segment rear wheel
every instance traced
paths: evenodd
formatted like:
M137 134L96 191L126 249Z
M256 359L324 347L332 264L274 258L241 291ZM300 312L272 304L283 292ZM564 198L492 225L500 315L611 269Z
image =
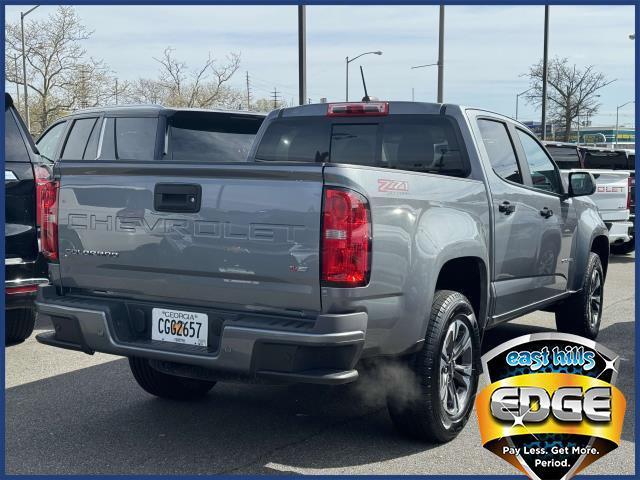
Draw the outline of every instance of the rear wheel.
M416 383L389 393L387 401L391 418L396 427L404 433L420 440L443 443L454 439L466 424L472 409L478 383L480 342L478 329L472 306L465 296L455 291L442 290L435 293L427 334L422 350L410 357L408 366L414 374L409 377Z
M151 394L159 397L177 400L192 400L200 398L206 395L217 382L200 380L176 376L167 374L154 369L150 365L147 359L136 357L129 357L129 364L134 377L138 384L146 391Z
M35 323L35 314L33 308L21 308L12 310L5 311L5 344L20 343L29 337L33 331Z
M612 254L621 255L632 253L635 249L635 243L634 239L627 242L619 244L614 244L610 246L610 250Z
M599 332L603 309L604 275L600 259L596 253L591 252L583 280L583 288L557 307L555 315L557 330L561 332L575 334L595 340Z

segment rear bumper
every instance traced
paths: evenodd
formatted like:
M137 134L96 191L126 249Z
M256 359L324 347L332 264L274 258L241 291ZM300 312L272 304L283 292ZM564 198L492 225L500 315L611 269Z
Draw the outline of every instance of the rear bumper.
M36 297L36 292L39 285L44 285L48 283L48 278L26 278L28 279L5 280L5 310L28 309L32 309L34 305L34 301Z
M121 339L116 330L115 323L122 324L133 320L128 317L126 309L118 309L117 301L109 300L105 301L57 295L55 287L40 288L36 302L37 315L52 322L55 330L37 335L37 340L43 344L91 353L100 352L130 357L135 356L172 364L187 365L215 373L252 377L266 377L280 381L331 384L347 383L357 379L358 374L354 367L360 357L364 343L367 321L367 313L333 314L320 314L309 328L286 329L286 325L292 321L287 317L271 317L266 319L261 314L260 323L249 326L223 321L216 351L204 348L149 340L148 334L135 339Z
M618 221L616 222L605 222L609 230L609 244L625 243L632 240L634 235L634 223L630 221Z

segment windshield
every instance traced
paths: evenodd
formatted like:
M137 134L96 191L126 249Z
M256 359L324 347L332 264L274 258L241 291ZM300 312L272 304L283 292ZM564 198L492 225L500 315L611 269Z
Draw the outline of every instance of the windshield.
M362 165L466 177L469 172L468 161L455 123L448 118L440 115L404 115L392 117L359 117L336 119L325 117L302 117L277 119L270 124L260 142L255 157L256 161L309 162L325 162Z
M263 120L262 117L227 114L217 114L186 112L178 112L169 119L169 141L170 159L177 160L213 163L220 162L241 162L246 161L253 140Z

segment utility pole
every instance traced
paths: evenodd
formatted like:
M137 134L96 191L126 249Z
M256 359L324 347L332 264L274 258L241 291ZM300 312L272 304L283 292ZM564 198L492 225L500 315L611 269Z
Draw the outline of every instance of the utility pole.
M306 69L306 5L298 5L298 59L299 81L299 105L303 105L307 96Z
M546 140L546 119L547 97L548 62L548 47L549 25L549 6L545 4L544 31L543 62L542 94L541 115L542 140ZM578 139L578 145L579 143L579 137Z
M118 105L118 79L116 76L115 83L115 104Z
M273 102L273 108L276 109L278 108L278 92L276 87L274 87L274 90L272 94Z
M251 108L250 107L250 86L249 73L247 70L246 75L246 81L247 101L247 108L248 112Z
M36 6L25 12L20 12L21 28L22 58L23 74L23 81L24 105L26 120L27 128L30 132L30 116L28 106L27 78L26 69L26 54L25 47L24 24L24 18L30 13L40 6L36 4Z
M18 56L14 54L14 65L16 84L16 105L20 104L19 83L20 84L18 77Z
M445 15L445 8L444 4L441 4L439 14L439 37L438 60L438 76L437 99L437 103L443 103L443 94L444 72L444 37Z

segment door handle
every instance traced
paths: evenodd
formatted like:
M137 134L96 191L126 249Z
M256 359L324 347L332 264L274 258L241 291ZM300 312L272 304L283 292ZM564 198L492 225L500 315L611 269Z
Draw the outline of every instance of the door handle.
M552 216L553 215L553 211L547 207L545 207L541 210L540 211L540 215L545 218L548 218Z
M504 201L503 203L498 206L498 208L499 212L503 213L506 215L508 215L514 212L516 207L509 202L508 201Z
M161 183L155 185L154 194L154 210L162 212L171 212L194 213L199 212L201 203L201 186L196 184Z

